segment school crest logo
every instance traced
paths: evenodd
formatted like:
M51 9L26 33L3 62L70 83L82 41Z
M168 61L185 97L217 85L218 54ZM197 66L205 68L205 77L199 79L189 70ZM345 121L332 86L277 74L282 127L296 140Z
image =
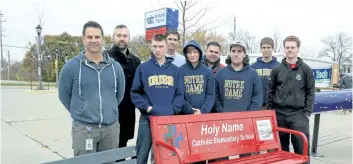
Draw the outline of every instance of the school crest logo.
M297 80L301 80L302 78L301 74L297 74L296 77Z

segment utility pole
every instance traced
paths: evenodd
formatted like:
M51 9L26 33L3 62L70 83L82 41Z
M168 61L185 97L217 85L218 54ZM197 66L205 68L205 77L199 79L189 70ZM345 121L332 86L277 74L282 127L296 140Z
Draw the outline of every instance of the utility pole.
M233 31L233 41L235 41L236 35L236 16L234 16L234 20Z
M11 62L10 57L10 50L7 51L8 55L8 69L7 80L10 80L10 69L11 65L10 60Z
M4 67L3 52L3 47L2 34L2 30L3 32L2 28L2 24L3 20L2 19L3 15L1 9L0 11L0 39L1 55L1 79L2 79L4 74L4 70L3 65Z

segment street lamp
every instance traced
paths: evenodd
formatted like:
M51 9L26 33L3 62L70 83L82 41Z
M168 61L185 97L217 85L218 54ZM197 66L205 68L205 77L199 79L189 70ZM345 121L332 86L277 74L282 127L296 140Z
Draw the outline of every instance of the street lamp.
M35 27L38 36L37 37L37 50L38 66L38 88L36 89L41 90L43 89L42 85L42 81L41 66L41 52L40 48L41 42L41 37L42 29L41 25L37 25L36 28Z
M50 81L49 83L50 79L49 81L50 76L50 72L51 62L51 57L49 54L47 57L47 77L48 87L48 91L50 89L49 87Z
M58 67L58 61L59 53L59 49L56 49L56 55L55 62L55 66L56 80L56 86L58 89L58 81L59 77L58 72L59 74Z

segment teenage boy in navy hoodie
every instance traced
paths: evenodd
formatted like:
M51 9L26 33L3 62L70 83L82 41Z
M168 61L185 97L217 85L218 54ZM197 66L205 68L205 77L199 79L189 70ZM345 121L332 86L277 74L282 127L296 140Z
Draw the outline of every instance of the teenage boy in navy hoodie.
M245 45L239 42L230 45L230 55L226 60L227 67L222 68L216 73L215 78L215 90L216 92L214 109L219 113L228 112L239 112L244 111L257 110L261 108L263 102L262 87L261 80L259 76L255 70L250 67L249 62L249 58L246 54L246 50ZM223 158L210 160L210 162L216 161L220 161L229 158L227 157ZM241 154L240 157L248 156L252 154Z
M215 96L214 79L211 69L201 63L202 53L199 43L191 39L183 48L183 52L186 58L186 64L182 65L179 69L180 69L180 73L183 80L185 93L185 99L182 111L183 114L194 114L209 113L214 105Z
M181 110L184 99L182 80L179 76L179 71L177 66L172 63L173 59L165 56L167 49L167 41L164 35L156 34L152 40L152 48L151 59L143 63L137 68L130 93L132 101L136 107L140 110L141 114L139 124L137 141L136 145L137 153L137 164L147 164L148 157L152 144L152 138L149 120L149 116L169 116L178 114Z
M262 105L266 110L265 103L267 91L267 87L270 76L270 73L273 67L274 68L279 63L276 58L272 56L273 49L274 45L274 41L270 38L268 37L264 37L260 42L260 46L262 53L262 57L257 58L257 61L250 66L254 69L255 69L261 78L263 93L263 103Z
M242 111L257 110L261 108L263 101L262 87L261 80L259 76L255 70L250 67L249 62L249 58L246 54L246 49L244 45L239 42L230 45L230 55L226 60L227 66L221 69L216 73L215 78L216 95L215 104L215 108L217 112L235 112Z

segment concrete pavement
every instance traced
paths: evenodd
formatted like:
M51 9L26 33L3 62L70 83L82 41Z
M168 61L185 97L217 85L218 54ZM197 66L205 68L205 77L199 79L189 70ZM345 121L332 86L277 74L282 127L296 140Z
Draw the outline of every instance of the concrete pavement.
M28 88L22 87L1 87L1 154L2 156L1 163L6 164L36 164L65 158L72 157L73 152L71 148L71 120L68 113L63 107L59 101L56 92L27 92ZM352 117L350 113L346 115L341 115L336 112L322 114L321 121L319 140L318 154L325 157L312 157L312 163L317 164L321 163L348 164L352 164ZM135 145L136 139L129 141L128 145ZM313 124L313 116L310 123ZM136 130L138 124L136 122ZM137 122L139 117L138 113Z

